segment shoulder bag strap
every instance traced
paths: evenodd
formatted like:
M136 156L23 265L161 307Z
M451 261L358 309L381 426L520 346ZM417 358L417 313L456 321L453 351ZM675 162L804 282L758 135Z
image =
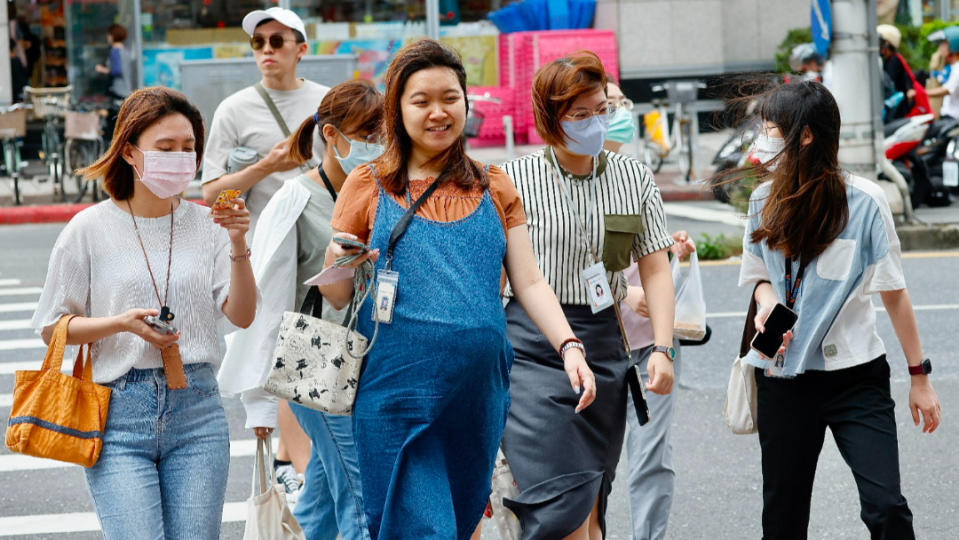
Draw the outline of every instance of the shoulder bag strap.
M755 297L755 292L759 285L766 282L761 280L754 288L750 297L750 303L745 320L744 325L739 353L741 358L746 356L750 349L751 342L757 332L755 325L755 319L758 309Z
M285 137L289 137L291 133L287 125L278 110L275 104L261 83L256 83L254 87L265 103L270 111Z
M322 318L322 297L317 286L310 286L307 294L300 308L299 313L308 314L315 318Z

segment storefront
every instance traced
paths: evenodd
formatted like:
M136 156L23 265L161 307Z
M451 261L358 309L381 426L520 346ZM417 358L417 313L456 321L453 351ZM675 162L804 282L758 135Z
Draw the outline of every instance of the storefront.
M391 55L410 40L426 35L425 1L381 0L331 0L320 3L313 0L288 0L277 2L268 0L85 0L17 0L31 15L31 21L44 35L61 36L65 56L59 78L50 77L35 81L40 85L73 83L75 97L94 97L103 93L106 79L96 73L94 66L105 61L108 52L106 28L115 21L129 30L127 45L135 56L134 77L142 85L160 85L179 88L179 64L183 61L252 56L247 37L239 25L249 11L280 5L295 10L305 22L310 45L309 54L353 53L359 56L358 76L380 83ZM440 36L460 51L467 67L469 84L487 86L498 85L496 28L485 19L488 12L507 4L510 0L439 0Z

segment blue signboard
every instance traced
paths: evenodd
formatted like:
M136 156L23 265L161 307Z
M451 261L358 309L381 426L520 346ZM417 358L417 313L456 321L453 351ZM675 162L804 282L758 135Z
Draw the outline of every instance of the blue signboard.
M811 20L811 31L814 44L820 56L826 59L831 39L832 31L831 11L830 0L812 0L810 16Z

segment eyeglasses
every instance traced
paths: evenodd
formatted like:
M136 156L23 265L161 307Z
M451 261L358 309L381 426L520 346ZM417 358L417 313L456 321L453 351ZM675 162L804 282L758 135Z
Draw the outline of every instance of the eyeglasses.
M634 103L629 98L623 97L621 98L613 98L608 101L608 105L614 109L624 109L628 111L633 111Z
M359 142L365 143L367 145L381 145L381 139L380 135L376 132L371 133L365 137L358 136L354 137L344 132L334 125L334 129L343 137L349 140Z
M563 118L573 121L577 121L584 120L593 116L608 116L615 113L615 107L608 103L593 111L589 111L582 109L565 114Z
M286 39L280 34L274 34L266 38L261 35L254 35L250 40L251 48L256 51L262 50L268 41L271 48L276 50L283 48L286 42L296 42L296 39Z

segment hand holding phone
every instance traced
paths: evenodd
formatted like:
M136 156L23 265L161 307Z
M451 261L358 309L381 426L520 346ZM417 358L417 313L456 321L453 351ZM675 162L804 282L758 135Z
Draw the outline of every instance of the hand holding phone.
M361 253L364 253L370 249L367 245L361 242L347 238L338 236L332 238L333 241L347 249L359 249Z
M775 358L780 348L783 344L783 335L792 329L798 319L798 315L782 303L777 303L768 316L763 324L764 332L757 332L751 343L751 348L755 350L768 359Z
M235 199L241 195L243 191L234 189L225 189L220 191L215 201L211 207L211 211L231 209Z
M161 320L156 317L151 315L144 318L143 321L159 333L171 335L175 334L179 331L167 322Z

